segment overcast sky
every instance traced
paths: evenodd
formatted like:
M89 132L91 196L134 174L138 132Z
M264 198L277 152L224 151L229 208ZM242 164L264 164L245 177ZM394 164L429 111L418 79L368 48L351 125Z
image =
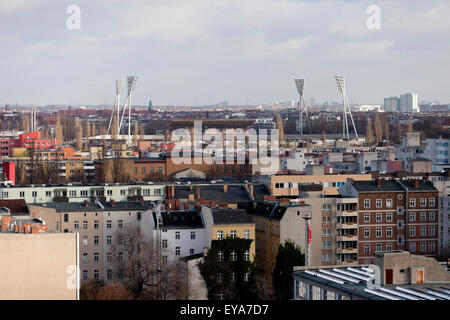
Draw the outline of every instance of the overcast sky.
M346 74L348 97L355 102L382 105L384 97L399 95L406 92L417 92L420 100L450 102L450 0L397 0L373 1L346 0L117 0L0 0L0 72L0 103L45 105L50 104L112 104L114 100L114 81L130 74L138 76L133 103L144 105L152 98L154 104L201 105L227 100L232 104L250 104L297 99L293 78L305 78L305 97L315 98L317 102L340 100L333 75ZM69 30L66 25L68 6L75 4L81 8L81 30ZM366 25L368 5L378 5L381 10L381 30L369 30Z

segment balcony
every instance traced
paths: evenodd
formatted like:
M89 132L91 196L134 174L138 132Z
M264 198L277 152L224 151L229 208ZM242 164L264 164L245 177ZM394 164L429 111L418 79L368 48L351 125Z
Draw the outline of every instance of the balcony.
M336 241L357 241L357 236L355 235L345 235L341 236L336 236Z
M357 248L355 247L353 248L349 247L347 248L337 248L336 251L338 254L356 254L357 252Z
M337 211L336 214L337 217L357 217L358 215L358 211L356 210L347 210L343 211Z
M357 229L358 225L357 223L351 222L348 222L344 223L337 223L336 225L336 229Z

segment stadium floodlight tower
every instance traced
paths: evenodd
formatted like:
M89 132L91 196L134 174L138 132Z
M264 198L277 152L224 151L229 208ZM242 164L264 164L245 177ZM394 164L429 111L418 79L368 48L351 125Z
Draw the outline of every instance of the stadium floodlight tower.
M119 128L121 128L123 123L123 119L127 109L128 107L128 132L127 143L130 144L131 142L131 99L137 79L137 76L128 76L127 79L127 88L128 88L126 101L124 107L121 119Z
M347 140L350 141L350 138L348 122L348 115L349 115L353 126L357 141L359 139L351 111L351 108L348 101L345 85L345 77L341 75L337 75L339 76L335 76L339 92L341 93L343 101L343 140Z
M309 133L311 133L311 129L309 120L308 107L304 99L303 93L304 83L304 79L295 79L295 82L299 96L299 101L298 105L299 117L300 132L303 137L303 116L305 115L308 125L309 129Z
M110 130L112 125L112 121L114 116L115 108L117 111L117 120L116 118L117 124L117 136L119 135L120 131L119 121L120 119L120 96L124 86L125 82L124 80L116 80L116 92L115 101L111 115L107 132L108 136L110 134Z

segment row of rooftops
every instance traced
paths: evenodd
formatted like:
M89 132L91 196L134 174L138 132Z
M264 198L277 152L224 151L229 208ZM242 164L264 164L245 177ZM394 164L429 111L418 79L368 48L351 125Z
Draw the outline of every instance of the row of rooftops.
M402 192L407 190L410 191L438 191L430 181L422 180L392 180L376 179L372 181L352 181L352 186L359 192Z

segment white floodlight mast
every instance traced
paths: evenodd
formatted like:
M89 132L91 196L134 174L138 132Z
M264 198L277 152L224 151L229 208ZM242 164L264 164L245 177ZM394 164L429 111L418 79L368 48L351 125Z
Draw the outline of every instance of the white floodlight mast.
M298 110L300 114L300 120L299 118L300 126L300 132L302 136L303 134L303 114L305 114L307 122L308 122L309 131L311 134L311 131L309 119L308 108L303 95L304 81L304 79L295 79L295 82L299 96Z
M117 136L119 135L120 129L119 123L120 117L120 96L124 86L125 81L123 80L116 80L116 92L115 101L111 115L107 132L107 134L109 134L111 129L112 121L114 116L115 108L117 109Z
M346 139L350 141L350 137L348 125L348 120L347 116L349 115L355 132L356 138L357 139L359 139L353 117L351 112L351 108L349 104L346 92L345 83L345 77L343 76L335 76L335 77L338 87L339 92L342 94L343 102L343 139L348 138Z
M122 126L123 122L123 119L128 107L128 132L127 143L131 143L131 97L137 78L136 76L128 76L127 79L127 83L128 91L126 101L124 106L122 115L119 127L119 131Z

